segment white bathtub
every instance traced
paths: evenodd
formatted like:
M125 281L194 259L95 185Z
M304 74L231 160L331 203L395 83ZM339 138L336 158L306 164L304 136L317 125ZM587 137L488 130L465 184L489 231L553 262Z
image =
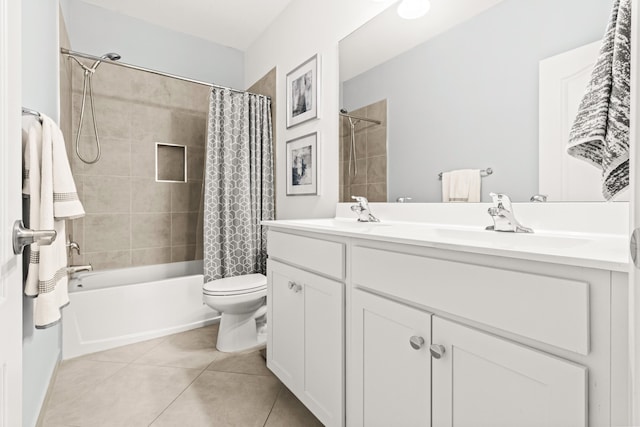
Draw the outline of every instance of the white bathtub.
M69 294L70 304L62 310L63 349L63 360L85 354L112 348L207 325L219 321L219 314L203 304L202 286L203 282L202 261L185 262L93 272L77 273L69 284Z

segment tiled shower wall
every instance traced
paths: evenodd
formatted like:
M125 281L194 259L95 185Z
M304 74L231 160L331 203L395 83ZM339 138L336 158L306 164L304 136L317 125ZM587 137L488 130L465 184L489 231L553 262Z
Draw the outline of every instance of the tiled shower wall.
M355 126L355 152L356 164L351 163L351 172L349 167L351 144L351 130L349 120L344 117L340 116L341 123L340 130L340 180L339 197L341 202L352 202L351 196L366 196L370 202L387 202L387 99L348 112L353 115L381 121L381 125L360 121Z
M87 213L83 219L75 220L70 228L70 238L81 246L81 255L73 254L71 264L92 264L95 270L200 259L203 252L196 250L196 235L201 232L198 217L202 189L209 87L199 85L107 64L100 65L93 77L93 88L97 123L102 153L101 159L92 165L81 162L75 152L75 140L82 102L83 74L79 66L72 63L72 133L65 136L69 149L72 169L81 200ZM155 150L157 142L170 144L187 145L187 183L156 182ZM88 95L80 141L80 152L85 158L93 159L96 154L96 143Z

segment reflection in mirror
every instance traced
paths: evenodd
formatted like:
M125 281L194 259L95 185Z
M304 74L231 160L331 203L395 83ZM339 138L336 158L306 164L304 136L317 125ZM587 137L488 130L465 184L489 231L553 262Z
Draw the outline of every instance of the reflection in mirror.
M394 5L340 42L341 105L349 114L381 121L380 125L363 121L356 123L353 132L348 118L341 116L340 201L350 201L350 195L365 195L372 201L391 201L410 197L415 202L438 202L443 200L442 182L438 178L440 172L492 168L493 174L481 179L481 201L490 201L489 192L507 193L516 201L529 201L532 196L540 193L539 172L545 174L545 158L539 159L539 111L545 111L548 106L539 104L540 62L601 39L612 7L611 0L433 0L431 11L421 19L409 21L397 17ZM565 151L561 134L555 156L563 156ZM582 91L577 90L577 103Z

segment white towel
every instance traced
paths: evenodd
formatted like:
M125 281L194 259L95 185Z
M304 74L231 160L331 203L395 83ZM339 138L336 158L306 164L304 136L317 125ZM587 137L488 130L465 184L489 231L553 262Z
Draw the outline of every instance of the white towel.
M42 125L37 120L23 121L24 175L23 193L30 198L30 225L31 229L56 230L57 238L50 246L31 245L32 252L25 290L26 295L36 297L34 312L34 322L37 328L45 328L57 322L61 317L60 308L68 304L67 283L67 266L65 220L84 216L84 210L79 200L69 165L62 133L55 123L49 117L42 115Z
M456 170L442 173L442 190L443 202L480 202L481 194L481 177L479 169L466 169L462 170Z

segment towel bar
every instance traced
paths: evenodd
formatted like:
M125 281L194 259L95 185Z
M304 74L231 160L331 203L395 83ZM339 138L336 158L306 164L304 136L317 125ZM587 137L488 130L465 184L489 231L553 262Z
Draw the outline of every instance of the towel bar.
M486 177L492 174L493 174L493 172L492 168L488 168L480 170L480 173L481 177ZM441 180L442 180L443 171L438 174L438 179Z

